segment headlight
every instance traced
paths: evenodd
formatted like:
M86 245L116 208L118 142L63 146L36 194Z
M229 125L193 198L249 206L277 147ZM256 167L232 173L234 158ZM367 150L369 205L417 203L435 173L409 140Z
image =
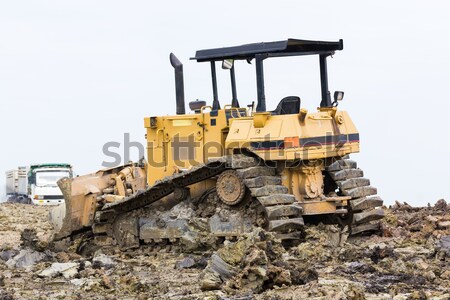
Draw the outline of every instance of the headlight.
M34 197L35 200L40 200L44 199L44 196L40 196L36 195Z

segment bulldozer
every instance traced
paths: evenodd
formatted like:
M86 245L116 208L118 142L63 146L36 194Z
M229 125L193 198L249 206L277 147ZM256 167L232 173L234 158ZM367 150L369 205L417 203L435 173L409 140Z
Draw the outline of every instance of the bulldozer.
M349 159L349 154L359 152L360 144L359 133L347 112L337 108L345 93L336 90L332 99L328 86L327 59L343 48L343 40L331 42L294 39L280 41L248 44L239 46L198 50L192 60L210 64L212 83L212 103L196 100L189 103L190 112L186 113L184 92L183 65L174 54L170 53L170 61L175 74L176 114L171 116L152 116L144 118L148 158L71 179L61 179L58 184L64 194L65 204L55 208L50 217L55 229L54 240L60 240L82 235L93 244L101 246L118 246L123 249L136 248L144 245L178 243L188 250L221 243L226 239L234 239L257 227L262 227L284 242L288 243L301 241L305 225L321 223L332 224L352 235L379 231L383 201L355 161ZM267 110L264 80L264 62L270 58L318 55L320 75L321 98L317 109L310 111L303 107L299 96L285 96L272 111ZM241 107L242 99L238 100L235 71L236 65L243 62L255 65L256 73L257 99ZM221 64L223 71L229 72L232 98L230 104L221 105L218 94L216 63Z

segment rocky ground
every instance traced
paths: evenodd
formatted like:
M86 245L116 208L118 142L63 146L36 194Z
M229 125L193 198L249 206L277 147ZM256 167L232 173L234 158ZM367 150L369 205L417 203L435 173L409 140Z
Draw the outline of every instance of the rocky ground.
M387 208L382 234L365 237L344 238L336 227L320 225L308 227L305 231L305 241L297 246L286 249L270 234L258 229L234 242L226 241L219 250L205 253L181 253L177 247L149 248L126 252L108 252L99 250L92 257L84 257L75 253L74 249L62 249L47 243L52 231L47 220L48 208L17 204L0 204L0 299L236 299L450 299L450 206L442 199L433 206L414 208L406 204L396 203L392 208Z

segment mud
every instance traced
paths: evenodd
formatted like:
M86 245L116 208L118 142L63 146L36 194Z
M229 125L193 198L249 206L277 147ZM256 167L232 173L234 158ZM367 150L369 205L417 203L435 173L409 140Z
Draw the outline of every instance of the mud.
M186 253L182 248L175 245L153 245L127 251L98 249L88 257L76 254L73 242L68 249L65 243L50 243L51 229L47 221L49 208L18 204L0 204L0 299L342 299L450 299L450 207L443 199L434 204L421 208L416 208L404 203L398 203L385 210L386 215L380 235L352 237L335 242L336 228L324 224L306 227L304 242L286 250L272 234L259 229L248 233L236 240L225 240L219 247ZM206 205L201 214L213 214Z

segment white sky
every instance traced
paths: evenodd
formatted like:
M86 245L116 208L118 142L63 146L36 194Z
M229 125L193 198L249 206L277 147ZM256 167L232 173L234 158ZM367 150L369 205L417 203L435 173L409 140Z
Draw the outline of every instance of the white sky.
M123 142L123 133L130 132L132 140L144 143L143 117L153 115L175 114L175 104L173 70L167 57L173 51L184 64L186 101L201 99L211 102L210 66L189 61L197 49L231 46L254 42L282 40L288 38L327 40L344 39L344 50L329 61L330 90L345 90L345 98L339 107L348 111L360 132L362 142L361 153L354 156L388 205L396 200L422 205L444 198L450 201L450 168L449 105L450 63L450 5L448 1L244 1L227 1L225 5L209 1L170 1L154 3L150 1L0 1L0 192L4 195L4 171L20 165L43 162L71 162L78 174L95 171L107 157L102 154L102 145L109 141ZM267 107L272 110L281 98L288 95L301 96L303 107L313 111L320 101L317 58L294 58L268 61L265 65ZM242 105L256 99L254 67L242 63L236 65L239 98ZM219 94L222 104L231 100L228 74L219 69Z

